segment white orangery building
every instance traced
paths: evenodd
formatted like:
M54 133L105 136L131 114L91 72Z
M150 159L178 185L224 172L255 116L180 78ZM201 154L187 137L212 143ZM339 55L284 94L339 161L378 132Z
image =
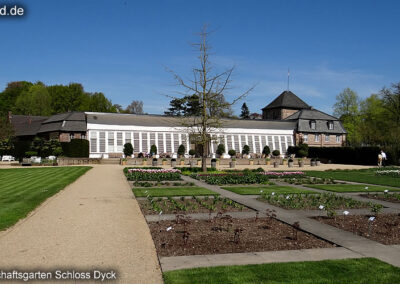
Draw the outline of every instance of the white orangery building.
M90 149L90 157L97 158L101 158L121 157L123 153L123 145L128 142L133 145L135 156L139 153L149 153L151 145L156 145L158 154L169 156L175 156L180 145L184 144L186 153L191 149L193 149L197 146L190 140L193 131L183 126L180 118L157 115L142 115L126 114L86 112L87 128L87 133L86 138L89 139ZM244 145L250 146L250 153L256 153L261 154L264 146L268 145L272 151L279 150L282 154L286 153L288 147L294 144L294 135L296 127L296 121L249 120L225 119L221 121L222 127L213 131L212 135L218 139L210 143L209 148L210 155L216 152L217 145L221 143L225 145L226 152L233 148L239 154L242 150Z

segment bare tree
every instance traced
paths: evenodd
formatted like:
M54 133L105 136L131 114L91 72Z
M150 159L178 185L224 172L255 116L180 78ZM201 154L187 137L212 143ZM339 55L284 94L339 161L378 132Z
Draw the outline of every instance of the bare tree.
M129 106L128 106L126 110L128 113L137 114L143 114L143 103L142 101L138 101L134 100L134 102L133 100Z
M191 45L199 52L198 58L199 60L199 67L192 68L193 79L189 80L185 80L174 72L169 70L173 75L179 86L183 88L185 92L179 92L179 94L184 96L189 94L193 94L199 97L201 111L199 116L187 117L182 117L182 126L186 127L196 138L196 142L202 146L202 171L207 172L206 160L208 155L208 146L211 141L217 139L212 135L222 127L221 112L231 109L231 106L246 96L253 90L254 86L235 98L232 102L228 102L224 99L222 99L228 90L231 82L231 76L234 70L234 66L222 72L213 72L212 64L210 63L209 58L211 47L208 41L209 33L205 25L200 33L200 42Z

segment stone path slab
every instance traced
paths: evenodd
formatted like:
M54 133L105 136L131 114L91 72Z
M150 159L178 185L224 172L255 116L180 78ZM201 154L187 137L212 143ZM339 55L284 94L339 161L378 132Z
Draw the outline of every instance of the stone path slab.
M31 270L51 270L59 268L73 268L81 270L92 269L114 269L118 271L118 283L162 283L162 277L154 245L146 222L123 174L121 166L113 165L94 165L92 169L37 209L30 216L7 231L0 234L0 268L4 270L10 269Z
M338 247L339 248L302 249L302 250L271 251L265 252L243 253L236 253L213 255L199 255L187 256L165 257L160 257L160 262L164 271L202 267L230 265L239 265L258 264L280 262L316 261L331 259L338 259L359 258L363 257L362 255L347 249Z

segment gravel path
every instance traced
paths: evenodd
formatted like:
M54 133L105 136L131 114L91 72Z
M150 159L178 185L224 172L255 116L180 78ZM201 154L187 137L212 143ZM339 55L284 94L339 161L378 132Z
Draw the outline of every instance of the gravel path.
M0 232L0 268L4 270L18 269L22 271L31 270L37 270L48 271L58 269L93 270L117 270L118 283L162 283L162 277L154 245L146 222L122 172L122 167L114 165L94 165L92 169L58 194L48 200L25 219L5 232Z

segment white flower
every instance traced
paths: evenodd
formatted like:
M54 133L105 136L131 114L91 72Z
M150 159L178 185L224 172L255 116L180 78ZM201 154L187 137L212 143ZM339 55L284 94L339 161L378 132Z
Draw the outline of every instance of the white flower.
M260 190L260 193L264 192L262 191L264 190Z
M290 197L288 194L286 197L287 200L291 198Z
M390 191L388 190L384 190L385 193L388 193Z
M163 211L161 211L160 210L159 215L162 215Z
M343 211L344 216L345 215L348 215L349 213L349 211Z
M372 221L371 222L375 220L375 216L374 218L373 216L369 218L368 221Z
M172 226L170 226L166 228L166 231L170 231L172 228Z
M321 204L319 207L320 210L323 210L324 208L323 204L322 206Z
M272 196L275 195L275 192L272 192L271 194Z
M367 187L366 185L365 190L368 190L368 186Z

